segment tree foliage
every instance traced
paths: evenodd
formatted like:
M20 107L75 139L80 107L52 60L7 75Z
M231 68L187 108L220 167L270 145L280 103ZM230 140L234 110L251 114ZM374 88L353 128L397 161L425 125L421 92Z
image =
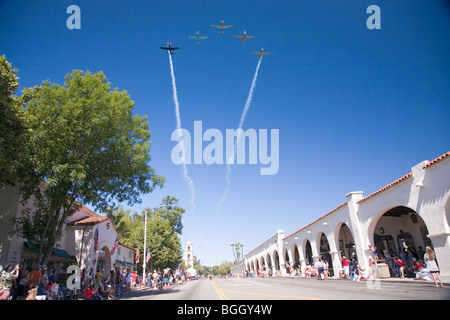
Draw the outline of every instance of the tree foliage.
M177 206L179 199L168 195L161 201L161 206L155 209L147 208L139 214L130 210L126 211L122 208L112 210L108 210L108 217L116 224L121 242L129 246L141 248L140 253L140 261L144 260L144 251L143 246L144 238L145 214L147 214L146 250L149 249L151 254L150 268L158 269L169 268L176 268L180 263L182 259L182 246L179 238L182 228L182 216L186 209Z
M38 261L42 254L44 262L61 235L67 217L77 210L79 203L92 204L98 211L116 207L116 202L126 202L130 205L140 202L141 194L153 191L156 186L162 187L165 179L159 176L150 165L150 132L147 118L132 114L134 103L126 91L113 90L102 71L95 74L76 70L66 76L63 86L45 80L41 86L24 89L18 100L27 130L24 139L25 154L21 157L18 178L20 182L20 190L24 201L34 200L35 211L26 213L16 221L16 231L39 249ZM34 239L37 232L41 239Z
M13 185L16 181L17 168L20 161L20 154L22 151L22 138L24 130L23 121L21 117L19 106L15 94L15 92L19 86L17 73L18 69L13 69L11 64L7 61L4 55L0 57L0 185Z

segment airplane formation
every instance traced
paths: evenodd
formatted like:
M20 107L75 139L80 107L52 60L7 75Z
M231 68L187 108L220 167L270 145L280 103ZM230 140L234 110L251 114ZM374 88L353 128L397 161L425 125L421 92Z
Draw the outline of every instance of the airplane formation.
M195 41L195 44L201 44L200 40L203 40L208 38L208 36L200 36L200 31L197 31L195 35L193 36L188 36L188 38ZM223 34L224 32L223 30L231 27L234 25L225 25L223 19L220 24L217 25L213 24L211 26L219 29L219 34ZM240 44L246 44L245 40L254 38L254 36L249 36L247 35L245 29L242 36L233 36L236 38L241 40ZM179 49L179 47L171 47L171 43L168 42L166 47L159 47L162 49L168 51L168 53L173 54L173 50ZM264 52L264 49L261 49L260 52L251 52L254 54L258 55L258 59L262 59L262 56L270 54L270 52Z

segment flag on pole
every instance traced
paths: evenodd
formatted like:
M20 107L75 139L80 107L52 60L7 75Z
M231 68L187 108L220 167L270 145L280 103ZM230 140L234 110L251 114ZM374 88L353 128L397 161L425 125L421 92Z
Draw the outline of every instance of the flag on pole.
M94 235L94 252L97 252L99 243L99 235L98 228L96 228Z
M116 239L110 253L112 255L114 254L115 250L118 246L118 237L116 237Z
M151 254L149 249L148 248L146 259L146 263L148 263L151 257Z
M135 262L136 263L140 262L139 261L139 245L138 245L136 253Z

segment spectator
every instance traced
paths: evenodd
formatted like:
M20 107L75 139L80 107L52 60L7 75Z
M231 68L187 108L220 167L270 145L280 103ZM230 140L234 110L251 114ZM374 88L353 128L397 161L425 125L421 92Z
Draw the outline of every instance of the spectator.
M324 276L326 280L330 275L329 266L329 262L325 260L324 263Z
M85 298L88 300L94 300L93 297L93 290L91 285L88 285L86 290L85 293Z
M38 288L38 295L47 295L49 290L51 286L50 281L49 283L49 278L47 274L47 266L45 265L44 264L41 268L41 281Z
M324 280L324 265L323 260L317 259L316 264L315 262L314 266L316 269L317 275L317 279L320 280Z
M163 285L164 283L163 289L170 289L169 278L169 271L166 269L165 268L163 275Z
M436 287L439 287L438 282L439 281L440 282L440 286L443 287L442 279L441 278L439 273L439 269L436 261L434 252L430 246L426 246L426 252L424 255L424 261L427 267L433 278Z
M102 271L98 269L96 275L96 279L97 283L101 283L102 282L103 276L101 272Z
M417 253L418 257L419 260L424 261L424 258L425 252L421 246L418 247L419 249Z
M359 265L355 265L354 268L353 277L353 281L360 281L362 275L361 274L361 267Z
M30 278L32 283L32 287L38 287L41 281L42 274L41 274L39 266L36 266L34 270L30 273Z
M13 285L13 281L18 277L19 271L19 266L18 263L12 271L11 270L12 267L10 265L6 265L1 275L0 284L0 300L9 300L10 298L10 292Z
M400 259L406 264L407 258L405 252L404 253L403 249L400 248L399 250L399 254L398 254Z
M125 291L129 291L131 288L131 278L132 274L129 272L127 272L125 279L126 282Z
M341 256L341 260L344 271L344 277L348 279L349 277L349 260L345 257L347 256L343 256L342 258Z
M115 288L116 298L123 298L123 283L122 274L121 274L119 269L116 269L115 278Z
M375 260L378 260L378 255L376 247L370 245L368 246L370 251L373 256L374 261Z
M20 299L18 300L25 298L26 294L26 293L29 289L31 285L31 282L28 269L25 267L23 267L19 276L16 280L18 282L17 289L13 297L13 300Z
M398 267L399 274L401 278L404 278L404 271L406 264L402 259L393 257L393 260L396 264Z
M56 270L57 269L53 269L51 273L51 275L49 279L51 284L55 284L57 283Z

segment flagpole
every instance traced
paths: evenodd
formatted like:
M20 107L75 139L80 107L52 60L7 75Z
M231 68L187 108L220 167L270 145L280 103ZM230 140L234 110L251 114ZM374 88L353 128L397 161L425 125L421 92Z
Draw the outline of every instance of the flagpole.
M145 286L146 281L145 277L146 263L146 239L147 221L147 210L145 210L145 220L144 237L144 246L143 250L144 254L143 261L143 275L142 277L144 285Z
M144 234L144 246L143 250L144 254L143 259L143 275L142 277L144 285L145 285L146 281L145 276L146 266L147 260L146 241L147 220L147 209L145 209L145 213ZM157 208L162 208L167 206L163 204L164 205L161 205ZM154 209L156 209L155 207Z

